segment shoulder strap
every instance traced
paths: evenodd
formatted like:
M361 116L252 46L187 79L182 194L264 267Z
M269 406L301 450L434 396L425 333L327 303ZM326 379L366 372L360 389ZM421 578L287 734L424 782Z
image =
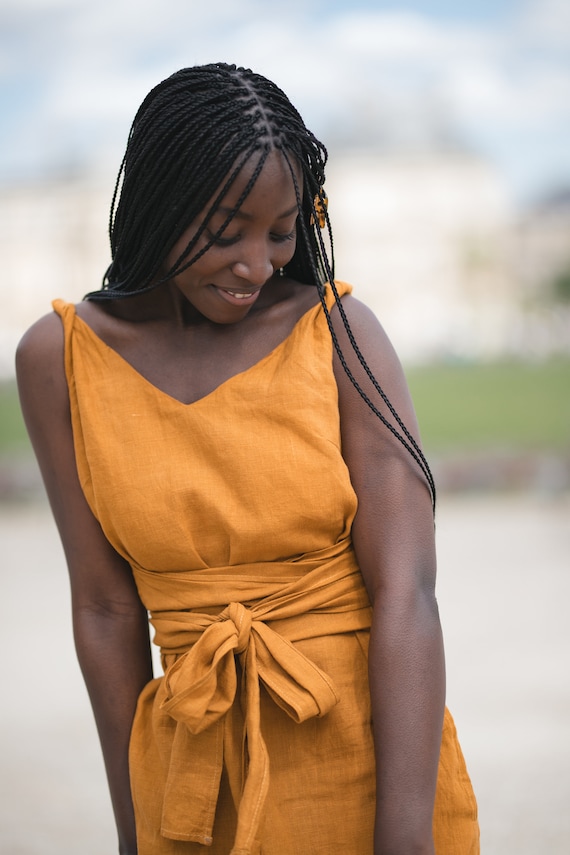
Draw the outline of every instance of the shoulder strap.
M329 310L335 305L335 295L333 289L333 285L340 297L352 293L352 286L344 281L339 280L335 280L332 286L329 282L325 283L326 304Z

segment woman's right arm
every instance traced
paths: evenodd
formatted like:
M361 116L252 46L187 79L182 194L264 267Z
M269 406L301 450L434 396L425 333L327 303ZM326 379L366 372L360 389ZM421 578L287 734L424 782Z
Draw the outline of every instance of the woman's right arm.
M134 713L139 693L152 676L147 614L139 598L129 565L110 545L88 505L79 482L75 458L67 383L65 378L63 329L59 318L53 313L41 319L25 334L17 350L16 369L22 411L62 542L70 575L75 646L93 709L101 743L119 838L119 852L123 855L135 855L137 849L128 765L128 746Z

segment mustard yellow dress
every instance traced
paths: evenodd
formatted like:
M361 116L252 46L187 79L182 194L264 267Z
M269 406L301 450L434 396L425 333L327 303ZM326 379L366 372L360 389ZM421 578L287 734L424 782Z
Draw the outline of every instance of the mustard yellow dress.
M140 596L149 611L165 673L148 684L140 698L132 730L130 765L140 855L332 855L372 855L375 777L367 671L370 605L352 549L350 533L357 502L341 452L337 392L332 366L332 344L320 304L305 313L286 340L250 369L231 378L196 403L185 405L154 387L78 318L73 305L57 300L53 305L65 328L65 358L78 471L86 498L110 543L131 564ZM437 855L476 855L479 849L476 805L451 718L446 712L434 820ZM341 294L351 289L339 282Z

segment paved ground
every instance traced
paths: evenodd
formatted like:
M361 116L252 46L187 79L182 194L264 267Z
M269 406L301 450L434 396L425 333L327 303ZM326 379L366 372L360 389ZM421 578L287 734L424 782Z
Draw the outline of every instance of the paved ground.
M483 855L568 855L570 847L570 497L535 497L493 498L486 496L442 500L437 525L440 564L439 597L447 645L449 705L454 713L480 804ZM58 540L45 506L1 511L0 515L0 553L2 565L2 617L0 649L4 691L0 714L0 851L8 855L108 855L117 851L94 726L73 652L66 576Z

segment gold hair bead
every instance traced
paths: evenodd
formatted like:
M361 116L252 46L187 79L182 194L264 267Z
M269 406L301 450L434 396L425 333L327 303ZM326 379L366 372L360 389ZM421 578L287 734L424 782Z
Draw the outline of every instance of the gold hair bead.
M321 188L318 194L315 195L313 202L313 206L318 219L318 224L321 229L324 229L326 225L326 213L328 206L328 198L324 192L324 188ZM311 213L310 224L314 225L315 221L313 213L312 215Z

